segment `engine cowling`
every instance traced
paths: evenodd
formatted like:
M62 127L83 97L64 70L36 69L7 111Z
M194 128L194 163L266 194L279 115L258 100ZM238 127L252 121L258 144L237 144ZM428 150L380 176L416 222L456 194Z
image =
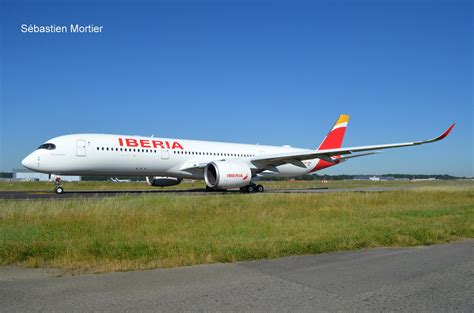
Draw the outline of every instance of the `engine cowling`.
M220 188L225 189L241 187L245 186L249 184L252 177L251 172L249 166L243 163L238 162L226 161L215 161L217 162L212 162L206 165L204 172L205 181L208 187L215 188Z
M147 183L151 186L162 187L177 185L181 183L182 179L183 178L169 177L163 177L159 176L151 177L147 176L146 179Z

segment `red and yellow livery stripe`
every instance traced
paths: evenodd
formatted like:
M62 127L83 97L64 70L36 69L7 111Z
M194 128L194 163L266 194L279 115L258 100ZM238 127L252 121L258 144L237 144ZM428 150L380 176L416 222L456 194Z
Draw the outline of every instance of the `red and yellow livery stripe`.
M334 149L341 148L347 126L349 121L350 116L346 114L341 114L329 133L328 134L318 148L318 150ZM338 164L341 161L337 160L340 157L335 155L334 159L336 159L334 163L319 159L315 166L311 171L312 172L318 171L325 168Z

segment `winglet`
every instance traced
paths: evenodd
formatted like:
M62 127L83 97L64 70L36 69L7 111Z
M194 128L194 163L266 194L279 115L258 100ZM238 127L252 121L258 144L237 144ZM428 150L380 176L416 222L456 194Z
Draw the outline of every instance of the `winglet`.
M446 131L439 136L435 138L423 141L417 142L414 144L422 144L434 142L441 140L448 136L454 127L455 125L455 123L453 123Z
M445 138L445 137L449 135L450 131L451 132L455 125L455 123L453 123L443 134L436 138L436 140L441 140Z

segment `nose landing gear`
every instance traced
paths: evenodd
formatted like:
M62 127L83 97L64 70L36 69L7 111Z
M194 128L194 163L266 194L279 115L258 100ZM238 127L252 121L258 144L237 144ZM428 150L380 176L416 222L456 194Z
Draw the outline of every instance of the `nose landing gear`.
M56 186L54 189L55 193L58 194L58 195L63 193L64 191L63 187L61 186Z
M62 181L61 177L57 176L54 181L54 192L59 195L60 193L61 195L64 191L63 185L63 181Z

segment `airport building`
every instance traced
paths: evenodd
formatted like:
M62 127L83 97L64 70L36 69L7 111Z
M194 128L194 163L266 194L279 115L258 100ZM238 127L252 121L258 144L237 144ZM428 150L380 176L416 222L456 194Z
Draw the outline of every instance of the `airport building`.
M16 180L29 181L47 181L49 180L49 176L48 174L40 173L35 172L24 169L13 169L13 176L12 178ZM60 176L63 181L81 181L81 176ZM54 180L56 176L55 175L51 175L51 180Z

